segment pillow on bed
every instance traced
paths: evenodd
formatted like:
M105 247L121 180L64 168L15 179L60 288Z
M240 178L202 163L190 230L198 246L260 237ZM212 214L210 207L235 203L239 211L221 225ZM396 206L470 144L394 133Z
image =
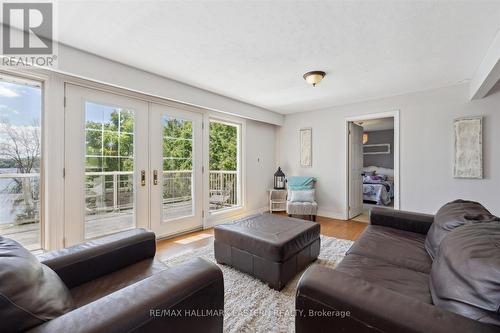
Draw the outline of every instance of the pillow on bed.
M363 170L365 172L369 172L373 171L378 175L385 175L390 177L394 177L394 169L380 167L374 166L370 166L368 167L364 167Z
M387 176L383 175L368 175L363 177L363 182L378 182L385 181L387 180Z
M293 202L314 202L315 200L315 190L313 189L311 190L289 190L288 193L288 201Z

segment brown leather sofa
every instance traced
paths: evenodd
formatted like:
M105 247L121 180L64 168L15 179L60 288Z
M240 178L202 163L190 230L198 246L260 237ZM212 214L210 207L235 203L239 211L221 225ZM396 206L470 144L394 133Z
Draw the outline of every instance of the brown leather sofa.
M371 223L351 248L341 263L334 270L318 265L311 266L302 276L298 286L296 297L296 332L427 332L500 332L500 327L463 316L435 304L431 290L431 270L437 269L426 249L426 236L434 221L434 215L430 215L376 208L371 211ZM497 217L488 218L486 222L493 221L498 224L490 223L486 231L491 233L491 229L500 230ZM472 203L459 200L451 203L460 209ZM490 273L489 280L496 284L497 294L493 295L498 301L498 278ZM483 219L484 214L465 215L465 219ZM438 276L439 280L449 287L446 276ZM488 314L497 319L500 318L498 311L493 311ZM451 253L457 256L464 255L460 249ZM498 250L492 241L491 247L498 257ZM461 236L469 227L460 230L456 235ZM457 225L461 223L448 219ZM495 264L498 265L498 259L494 258Z
M72 310L58 317L32 328L29 332L118 332L222 332L223 326L224 292L222 271L215 265L199 258L183 264L168 268L154 258L156 249L154 233L139 229L135 229L58 251L47 253L39 256L39 261L54 270L69 290L74 306ZM6 331L16 331L15 327L4 327ZM1 325L15 325L15 322L5 322Z

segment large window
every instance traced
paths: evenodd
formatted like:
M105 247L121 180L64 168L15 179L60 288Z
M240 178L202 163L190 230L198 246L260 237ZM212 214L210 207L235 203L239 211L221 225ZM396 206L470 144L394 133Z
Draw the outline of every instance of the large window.
M41 88L40 83L4 77L0 79L0 235L16 240L29 249L33 250L41 248L40 225L40 197L41 127Z
M211 119L209 127L209 208L211 212L236 207L241 205L240 147L241 125Z

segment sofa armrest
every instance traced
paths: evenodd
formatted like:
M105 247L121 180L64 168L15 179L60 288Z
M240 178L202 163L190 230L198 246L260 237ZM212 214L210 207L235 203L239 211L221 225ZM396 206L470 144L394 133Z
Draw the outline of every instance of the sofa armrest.
M374 225L379 225L422 234L426 234L434 220L434 215L402 211L373 207L370 212L370 223Z
M92 333L105 332L110 333L133 332L222 332L223 326L224 290L222 273L219 267L200 258L197 258L161 272L91 303L74 310L34 328L28 332L69 332Z
M42 254L37 257L40 261L55 271L67 286L69 289L81 284L125 267L145 259L154 257L156 249L155 233L141 229L133 229L67 248Z
M299 283L296 296L296 333L311 332L405 332L447 333L451 331L455 333L476 332L498 332L498 327L482 323L447 311L402 294L377 286L366 281L319 265L312 265L303 275Z

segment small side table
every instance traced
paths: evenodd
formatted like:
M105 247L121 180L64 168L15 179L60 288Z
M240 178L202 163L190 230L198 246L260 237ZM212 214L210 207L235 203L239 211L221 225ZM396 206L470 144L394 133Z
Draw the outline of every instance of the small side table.
M271 213L279 211L286 211L287 190L283 189L284 190L278 189L269 189L269 209L270 213Z

